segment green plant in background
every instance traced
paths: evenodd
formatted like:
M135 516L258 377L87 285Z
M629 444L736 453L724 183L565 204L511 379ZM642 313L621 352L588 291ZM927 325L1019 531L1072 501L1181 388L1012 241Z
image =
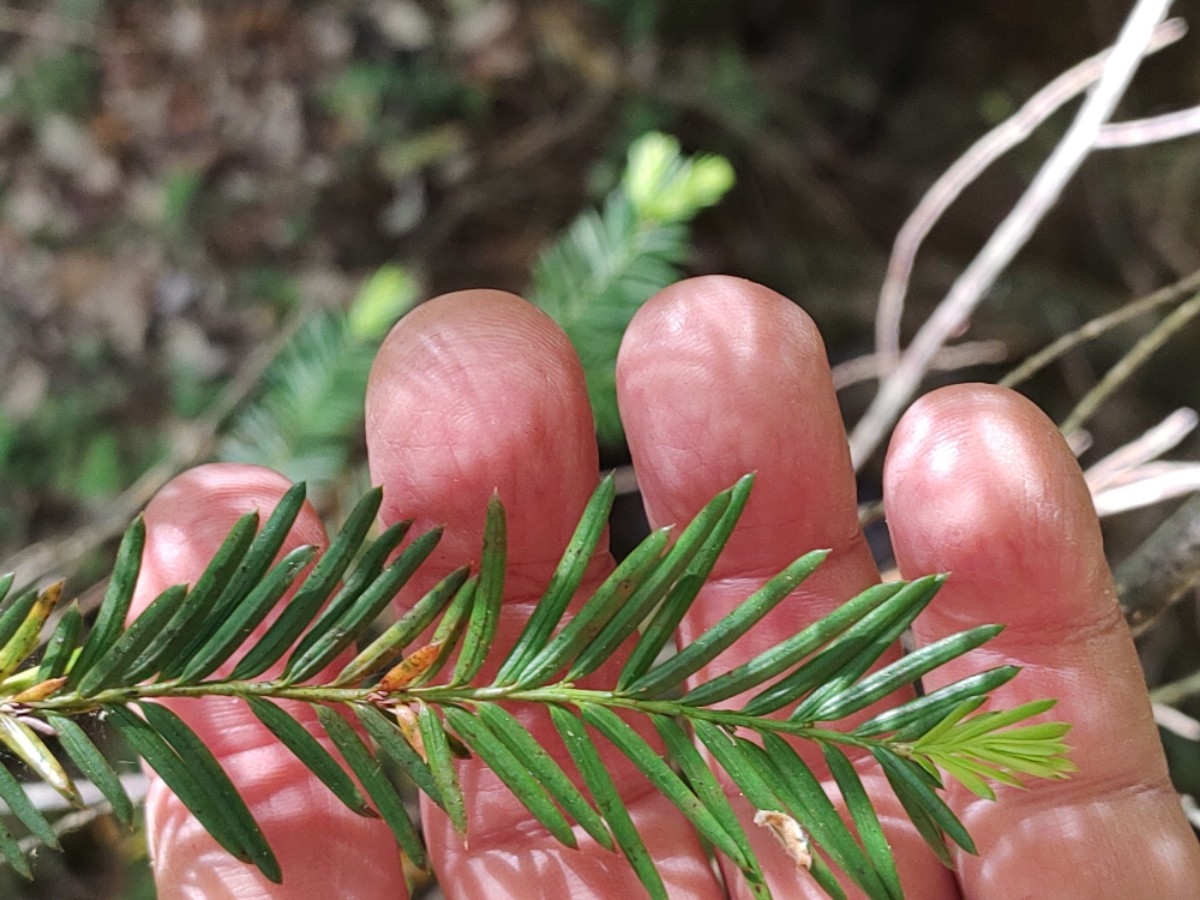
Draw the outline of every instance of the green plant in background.
M312 680L364 633L437 545L439 530L417 536L389 565L388 558L407 536L409 522L396 524L363 547L383 497L378 488L361 499L324 555L306 545L273 562L304 500L303 485L290 489L259 532L255 512L240 519L197 582L168 588L132 624L125 625L146 535L140 518L127 530L99 616L86 636L77 604L63 614L39 663L28 663L62 587L20 592L0 611L0 743L73 804L80 794L61 759L69 759L107 798L120 821L131 822L134 808L112 767L75 718L98 714L156 771L224 848L277 882L287 877L236 789L198 736L159 700L188 697L235 696L355 813L382 817L413 864L427 866L426 847L384 769L395 765L466 834L466 802L456 778L454 755L474 754L494 771L535 818L563 844L576 846L572 822L631 864L651 897L666 897L664 885L599 755L597 735L627 757L717 851L739 867L755 897L769 897L762 867L718 780L722 771L757 810L756 820L785 837L787 854L833 897L844 896L836 870L873 898L899 898L902 891L891 851L847 750L872 754L919 832L947 865L950 843L972 852L971 837L938 793L947 777L990 799L990 782L1019 783L1024 777L1066 777L1065 723L1026 723L1051 708L1052 700L981 713L990 693L1018 674L1012 665L987 669L849 726L843 720L991 639L1000 627L981 626L936 642L871 672L872 666L937 594L941 577L874 586L746 663L701 683L684 683L745 635L823 561L822 550L800 557L674 656L660 656L720 554L749 496L749 475L710 502L672 543L668 528L649 534L565 624L564 613L604 532L614 495L612 478L603 479L523 632L489 683L476 683L493 646L505 583L507 526L497 498L488 507L479 570L456 569L329 679ZM54 830L7 768L0 768L0 797L35 839L56 846ZM570 754L566 767L549 757L508 707L535 704L546 710ZM819 747L850 814L847 824L795 747L797 741ZM341 762L277 701L304 702L314 711ZM579 684L632 641L616 682L584 688ZM0 826L0 856L28 876L28 860L14 835ZM296 581L299 589L280 616L247 648L246 639ZM658 733L667 756L627 722L630 717ZM338 712L349 711L372 739L370 747ZM0 599L11 591L12 576L0 581ZM429 643L410 646L431 627Z
M95 54L87 51L70 48L55 54L41 57L16 80L9 98L12 105L32 121L39 122L52 115L58 114L80 119L92 105L97 82Z
M418 55L402 64L392 61L365 61L351 64L326 83L321 92L322 105L337 121L348 143L363 146L380 143L383 148L414 129L434 126L452 114L471 116L487 105L485 98L462 79L454 70L428 58Z
M134 473L150 465L158 449L157 437L141 428L114 429L110 423L125 399L117 395L120 384L100 371L88 392L80 389L46 398L34 413L12 418L0 411L0 475L5 491L20 490L88 501L101 501L115 495Z
M582 358L599 436L604 446L620 446L624 437L616 404L614 368L619 343L631 317L648 298L677 279L690 250L688 222L701 210L718 202L733 184L733 170L725 159L715 156L684 157L675 138L651 132L631 145L621 184L610 193L601 211L586 211L543 253L533 272L532 300L559 321ZM307 321L266 374L264 394L238 417L218 453L223 460L267 465L298 481L329 482L343 474L359 424L367 377L379 341L394 322L417 302L418 287L411 275L398 266L386 265L368 280L346 313L324 312Z
M330 482L344 475L360 424L367 379L377 347L391 325L415 304L419 288L411 275L400 266L384 265L367 280L346 312L322 312L307 321L267 371L262 395L238 416L218 452L222 460L260 464L274 469L297 481Z
M533 272L531 300L554 318L569 336L583 363L599 441L610 448L623 444L624 434L616 404L615 361L622 335L634 313L655 293L677 280L691 249L688 223L703 209L717 203L734 184L734 171L726 159L714 155L683 157L677 140L661 133L649 133L631 144L621 184L609 194L601 210L585 210L540 257Z

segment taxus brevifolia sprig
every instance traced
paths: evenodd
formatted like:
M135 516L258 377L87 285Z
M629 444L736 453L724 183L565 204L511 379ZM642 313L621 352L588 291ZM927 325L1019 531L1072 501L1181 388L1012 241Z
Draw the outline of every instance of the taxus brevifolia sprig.
M169 588L129 625L125 624L145 540L144 524L136 520L125 536L102 608L86 634L76 605L60 616L38 663L29 662L61 587L19 592L0 610L0 738L8 751L75 805L81 802L69 768L91 780L126 824L135 813L120 779L76 717L96 714L156 771L224 848L277 882L286 876L235 786L197 735L159 700L178 697L235 696L353 812L382 818L414 865L429 865L422 837L385 770L402 772L466 834L469 802L459 787L455 760L469 753L491 768L537 821L566 846L576 846L576 827L630 863L650 897L666 897L662 881L602 759L616 751L629 759L714 849L737 865L755 897L770 896L760 862L729 798L740 793L779 839L778 848L835 898L847 879L873 899L902 897L896 866L872 803L849 756L875 759L909 817L939 858L949 864L951 843L971 853L973 840L940 795L948 777L982 797L994 798L993 785L1067 776L1066 724L1038 720L1053 701L987 711L989 694L1018 674L1012 665L987 669L861 720L865 709L991 639L1000 627L982 626L938 641L879 668L872 667L937 593L942 576L875 586L737 667L705 680L695 674L739 641L822 563L824 551L810 552L782 570L707 631L673 653L663 653L730 536L752 486L748 476L712 500L678 536L656 530L623 560L571 617L564 615L603 531L614 498L611 479L601 481L539 603L513 646L496 645L496 624L504 592L506 524L498 498L489 503L478 571L454 570L372 641L366 631L433 550L440 532L420 534L395 555L410 528L403 522L367 540L382 494L367 493L324 554L303 546L275 560L301 505L303 486L289 491L260 530L254 512L239 520L194 585ZM7 768L0 767L0 795L17 821L40 842L57 845L54 827ZM511 710L513 704L542 706L564 742L568 756L558 760L544 750ZM16 836L0 827L0 854L27 877L31 870ZM293 717L296 700L312 706L335 754ZM579 685L619 653L612 685ZM293 598L268 628L260 628L282 595L295 585ZM353 645L361 649L331 676L313 680ZM838 814L820 779L834 783L850 816ZM825 764L818 774L796 749L808 742ZM0 601L12 591L10 577L0 580Z

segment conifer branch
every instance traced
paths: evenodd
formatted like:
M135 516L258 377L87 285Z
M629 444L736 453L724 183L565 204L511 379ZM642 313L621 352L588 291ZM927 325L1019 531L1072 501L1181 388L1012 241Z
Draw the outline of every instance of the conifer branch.
M441 533L418 535L390 564L385 562L409 530L405 522L365 541L381 496L369 492L315 566L311 547L295 550L273 563L303 501L303 486L289 492L257 534L255 514L240 520L195 585L169 588L130 624L125 622L146 536L140 518L128 530L104 604L86 637L77 613L63 615L39 664L29 659L62 586L20 593L0 610L0 743L74 804L80 800L62 758L86 774L126 823L133 807L111 765L75 717L98 712L159 775L223 847L276 882L286 877L251 812L202 740L161 700L219 696L241 698L258 720L354 813L382 818L414 865L429 864L423 842L382 762L399 769L466 834L468 804L456 775L456 757L469 753L491 768L536 821L566 846L575 847L575 824L604 847L624 855L651 897L666 897L665 888L602 761L602 744L628 758L712 847L739 867L754 896L770 897L761 863L731 806L726 782L756 807L756 822L772 829L785 852L834 897L844 876L872 898L902 897L894 859L849 753L874 757L920 834L948 865L950 843L973 853L971 837L938 792L947 777L992 800L993 785L1067 776L1073 770L1064 741L1068 725L1040 720L1053 700L985 711L989 694L1018 674L1010 665L982 671L849 726L844 721L993 638L999 626L981 626L939 641L873 671L876 662L938 593L941 576L870 588L809 626L714 679L698 680L697 672L738 642L820 565L824 552L809 553L790 565L679 652L662 660L659 654L715 563L745 504L753 480L749 476L706 506L671 545L666 531L652 533L567 621L566 607L603 532L613 499L611 478L599 486L543 596L513 647L496 647L496 626L504 585L506 533L503 505L490 502L478 572L456 569L328 679L313 679L355 643L431 553ZM30 834L55 847L54 830L7 768L0 768L0 797ZM569 758L557 759L543 749L509 708L514 704L544 708L566 745ZM849 825L836 811L818 776L795 748L805 741L819 748L850 815ZM281 702L298 701L313 708L337 755L318 742ZM585 687L578 682L620 653L627 657L616 684ZM0 828L0 853L19 873L30 875L16 836ZM245 645L280 595L295 586L293 600L261 637ZM477 676L488 662L498 662L497 676L482 684ZM371 740L367 743L338 710L351 712ZM9 593L13 579L0 579L0 601Z

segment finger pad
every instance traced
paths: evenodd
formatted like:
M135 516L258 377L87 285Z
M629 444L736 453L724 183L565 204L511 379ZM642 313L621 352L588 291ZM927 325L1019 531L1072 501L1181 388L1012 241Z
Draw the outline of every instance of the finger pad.
M733 566L738 574L765 573L811 549L861 547L855 501L856 493L844 432L821 339L811 319L793 303L765 287L730 277L708 277L679 283L658 294L634 317L618 360L618 392L630 446L651 521L656 524L685 523L707 501L751 470L757 473L754 491L728 548L725 565Z
M1112 628L1116 612L1097 519L1079 468L1054 425L1033 404L1012 392L980 384L941 389L916 403L899 425L885 469L885 492L895 555L906 577L946 571L952 575L929 617L957 616L970 623L997 616L1010 627L1004 639L1045 642L1066 631Z
M430 570L471 561L479 553L486 503L497 490L507 509L510 565L538 583L548 577L597 481L598 458L581 365L565 335L545 314L513 295L483 290L447 295L420 307L393 329L376 359L367 395L367 437L373 481L386 486L381 518L387 522L415 516L418 529L441 524L447 528Z

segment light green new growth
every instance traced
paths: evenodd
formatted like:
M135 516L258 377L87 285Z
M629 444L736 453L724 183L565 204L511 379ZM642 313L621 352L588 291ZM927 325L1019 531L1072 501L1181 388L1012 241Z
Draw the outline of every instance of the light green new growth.
M700 210L716 204L732 188L735 178L732 167L725 158L714 155L702 155L690 158L682 157L677 139L652 131L631 144L622 184L638 218L644 222L683 223L690 221Z
M534 269L530 299L554 318L570 338L582 360L599 439L607 447L623 443L623 430L617 409L614 368L621 337L635 312L654 294L676 281L690 252L689 223L701 210L717 203L734 184L734 172L727 159L713 155L683 157L677 139L654 131L639 138L630 146L621 185L610 193L600 211L587 210L541 255Z
M171 697L240 697L259 721L354 813L382 818L414 866L429 865L421 834L385 771L401 771L466 834L469 804L456 775L456 757L467 751L492 769L535 820L567 847L576 847L575 825L630 864L651 898L667 897L659 872L611 779L597 742L629 759L716 852L737 865L754 897L770 897L762 866L734 808L745 801L786 841L769 852L788 853L832 897L843 897L847 881L878 900L902 897L897 868L869 796L848 754L873 757L920 834L948 866L951 844L974 853L971 837L939 793L947 776L980 796L995 799L993 785L1069 775L1064 723L1029 721L1049 711L1053 700L982 712L991 692L1018 674L1011 665L988 669L849 725L844 722L995 636L998 626L984 626L946 638L872 671L873 665L939 591L940 576L871 588L800 631L714 679L695 674L739 642L822 562L823 551L800 557L674 656L659 655L725 546L751 489L749 476L708 504L671 544L665 531L652 533L568 620L564 612L599 541L613 501L612 479L602 481L526 629L512 648L494 645L506 569L506 525L500 501L490 502L478 572L454 570L376 639L366 642L367 629L433 550L439 531L419 536L387 564L409 527L402 522L363 547L381 492L367 494L314 566L309 547L273 562L304 497L302 487L291 490L255 537L256 515L240 520L195 585L170 588L129 626L123 624L140 566L144 529L139 519L127 533L103 607L86 638L75 606L62 617L39 664L29 660L61 587L19 593L0 612L0 744L73 804L82 802L61 753L101 791L122 823L130 823L134 808L113 768L74 717L98 713L152 767L226 850L277 882L287 877L235 786L193 730L158 701ZM0 799L35 840L57 847L54 829L7 768L0 767ZM565 743L567 758L547 754L509 706L542 706ZM851 819L844 820L797 746L817 746ZM31 870L17 837L0 826L0 856L27 878ZM295 700L310 706L336 752L332 753L294 716ZM279 595L298 586L286 610L256 639L245 642ZM624 662L615 683L578 683L619 653ZM351 644L362 648L340 670L315 679ZM12 577L0 579L0 602L12 589ZM341 712L355 716L368 743Z

